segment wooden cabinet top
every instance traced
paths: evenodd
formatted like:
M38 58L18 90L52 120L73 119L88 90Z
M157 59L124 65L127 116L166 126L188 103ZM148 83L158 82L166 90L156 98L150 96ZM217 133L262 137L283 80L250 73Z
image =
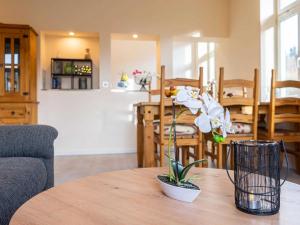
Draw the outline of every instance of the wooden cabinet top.
M37 36L38 34L32 27L28 25L16 24L8 24L0 23L0 29L4 29L2 28L7 29L27 29L33 31Z

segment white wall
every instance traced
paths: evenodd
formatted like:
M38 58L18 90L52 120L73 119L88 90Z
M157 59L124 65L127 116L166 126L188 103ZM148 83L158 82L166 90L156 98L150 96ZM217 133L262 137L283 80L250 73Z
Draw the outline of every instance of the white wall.
M130 0L88 0L84 1L78 0L54 0L50 1L42 0L12 0L8 1L0 0L0 21L4 23L12 23L29 24L39 31L65 31L98 32L100 39L100 86L102 81L111 81L111 33L136 33L151 34L160 36L161 57L161 64L166 64L168 73L172 74L172 36L193 32L196 30L201 32L204 36L217 36L226 37L228 33L228 0L154 0L150 1ZM39 122L46 123L58 128L59 134L56 144L56 154L110 153L135 151L135 133L134 124L128 120L129 107L132 103L147 99L146 95L139 93L112 93L106 89L99 90L74 92L74 91L62 92L58 91L39 91ZM39 90L40 90L42 81L41 77L42 71L40 66L39 71ZM45 49L41 48L41 54L45 53Z
M59 137L55 144L55 152L60 155L85 154L102 154L134 152L136 144L135 139L136 135L134 119L135 117L132 107L133 103L146 100L148 96L144 93L113 93L106 89L101 90L87 91L65 91L63 92L54 90L41 92L40 95L41 102L39 108L39 119L40 123L47 123L57 128L59 132Z
M148 97L146 93L136 93L132 92L118 93L111 92L110 88L101 90L63 91L56 90L48 91L40 91L39 99L41 99L39 110L39 122L45 124L50 124L55 127L61 132L56 143L56 154L68 155L77 154L105 154L134 152L136 147L135 114L133 108L133 104L140 101L146 101ZM113 85L120 79L119 72L124 70L129 72L136 68L139 68L155 72L156 68L156 42L152 41L121 41L113 40L111 43L111 81ZM60 49L64 49L60 54L61 57L69 57L74 54L74 57L80 57L81 52L76 48L72 48L72 53L67 47L68 44L75 44L72 39L64 39L46 36L45 41L46 46L45 52L47 63L53 54L56 54L58 45L63 44ZM91 40L81 39L76 41L85 40L84 44L89 40L89 46L97 45L96 39Z
M128 89L137 90L140 86L136 85L133 79L132 72L137 69L140 70L144 70L153 74L156 74L157 52L157 46L156 41L127 40L112 40L111 45L111 80L114 87L120 79L122 72L127 73L129 77L129 85Z
M38 30L49 29L63 30L68 29L78 31L92 32L99 31L102 33L121 33L136 32L148 34L161 34L168 36L183 34L199 30L203 36L221 36L226 37L228 33L228 25L226 24L228 15L228 0L153 0L149 1L141 0L53 0L25 0L21 1L17 0L1 0L1 9L0 7L1 22L8 23L21 23L30 24Z
M200 31L203 37L224 38L224 42L218 46L219 51L217 57L218 65L224 65L228 71L239 73L245 69L246 72L258 62L259 55L256 30L256 16L260 9L255 7L258 0L156 0L149 1L133 0L50 0L26 0L22 1L16 0L0 0L0 21L4 23L10 23L31 24L38 32L55 30L66 31L98 32L100 39L100 57L99 61L100 73L100 86L102 81L112 81L111 33L139 33L156 35L160 36L161 64L166 65L168 75L173 73L173 37L190 33L194 31ZM88 91L40 91L42 82L42 68L40 65L39 70L39 122L48 124L57 128L59 132L59 137L56 142L56 154L122 153L135 151L135 127L132 121L133 112L131 107L132 103L147 100L147 95L140 93L113 93L108 89ZM45 48L40 48L41 55L45 53ZM43 43L43 37L39 43ZM231 30L229 35L229 25Z
M230 5L229 12L230 10L229 25L229 38L227 39L220 40L217 46L217 65L225 67L225 77L232 78L252 79L254 75L254 68L260 68L260 18L259 14L260 10L260 4L259 0L230 0Z
M210 37L228 37L228 32L229 0L153 0L149 1L133 0L52 0L26 0L22 1L16 0L0 0L0 21L4 23L10 23L31 24L37 31L46 30L68 30L87 32L99 32L100 36L101 55L100 58L100 68L101 80L110 80L110 37L111 33L133 33L152 34L159 35L161 40L161 62L167 66L167 73L172 73L172 60L171 56L172 50L172 37L176 35L186 34L195 31L200 31L203 36Z

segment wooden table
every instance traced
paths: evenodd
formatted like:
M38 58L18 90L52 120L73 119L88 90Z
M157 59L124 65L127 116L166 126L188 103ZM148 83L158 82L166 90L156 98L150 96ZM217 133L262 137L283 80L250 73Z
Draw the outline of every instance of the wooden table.
M281 207L280 211L277 215L269 216L254 216L243 213L236 209L234 202L234 187L230 182L224 170L212 169L194 169L192 173L200 175L200 179L196 182L202 190L200 196L196 199L194 203L185 203L168 198L161 193L156 176L166 172L167 168L148 168L146 169L139 169L120 171L105 173L61 185L40 194L30 200L21 207L12 218L10 225L209 225L242 225L246 225L250 224L263 225L269 224L276 225L295 225L300 223L300 186L292 183L288 182L283 186L281 194Z
M159 102L141 102L134 105L137 109L137 157L138 167L153 167L157 164L155 162L154 151L154 144L153 140L154 136L154 130L153 123L154 119L159 117ZM269 103L265 101L264 103L260 103L259 110L259 115L266 115L268 111Z

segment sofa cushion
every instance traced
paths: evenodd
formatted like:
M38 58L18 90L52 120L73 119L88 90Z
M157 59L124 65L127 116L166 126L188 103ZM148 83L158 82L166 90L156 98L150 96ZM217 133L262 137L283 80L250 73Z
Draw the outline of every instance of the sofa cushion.
M13 157L15 158L0 158L0 224L4 225L8 224L10 219L13 215L16 210L24 203L32 197L45 189L47 178L47 174L45 166L41 159L35 158Z

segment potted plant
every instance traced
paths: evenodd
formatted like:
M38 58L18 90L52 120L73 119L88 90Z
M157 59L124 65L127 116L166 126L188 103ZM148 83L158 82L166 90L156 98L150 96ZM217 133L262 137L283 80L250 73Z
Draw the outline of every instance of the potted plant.
M187 202L193 202L201 192L200 188L191 182L198 177L193 176L188 178L188 173L192 167L207 160L204 159L198 160L184 167L176 156L179 156L176 144L176 119L184 110L189 110L194 114L200 114L195 120L195 125L199 128L202 133L212 133L214 141L217 143L224 141L228 133L232 133L230 118L230 114L228 110L224 110L222 106L207 93L200 94L200 89L189 87L175 88L177 87L172 87L166 91L166 96L172 98L172 110L173 120L170 129L168 147L168 156L169 170L168 174L157 176L162 190L168 197ZM182 105L186 108L176 114L176 105ZM175 153L175 159L172 159L171 154L171 149L173 145Z

